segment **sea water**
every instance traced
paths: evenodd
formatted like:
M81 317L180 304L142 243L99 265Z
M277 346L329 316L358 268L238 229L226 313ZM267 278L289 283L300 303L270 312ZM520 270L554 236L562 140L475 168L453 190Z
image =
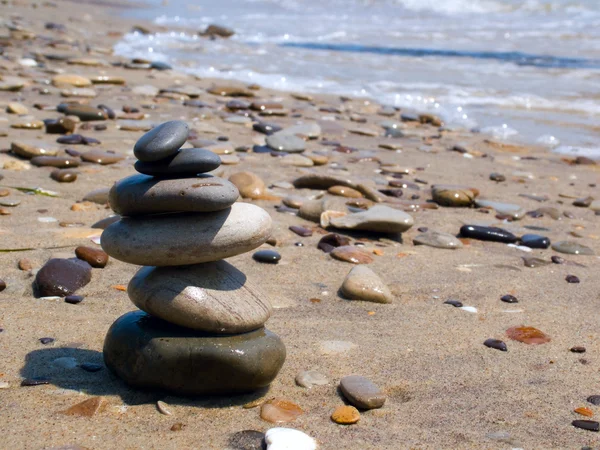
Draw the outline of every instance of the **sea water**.
M149 35L128 33L116 47L116 53L130 57L144 57L168 62L178 69L204 77L235 79L283 90L361 96L410 110L431 112L441 115L450 124L491 134L498 138L540 143L556 151L600 158L600 0L214 0L200 1L178 0L150 0L150 8L138 9L129 13L151 19L173 31ZM236 35L229 39L207 40L192 32L181 32L182 26L201 31L211 22L235 29Z

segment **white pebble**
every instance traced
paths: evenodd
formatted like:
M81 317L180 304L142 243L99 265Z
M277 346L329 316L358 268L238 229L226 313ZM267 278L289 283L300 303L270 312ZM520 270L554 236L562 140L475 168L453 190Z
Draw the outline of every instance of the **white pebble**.
M100 245L101 241L101 236L95 236L90 239L93 243Z
M38 217L38 221L44 223L51 223L56 222L59 220L53 217Z
M473 313L477 313L478 312L477 308L476 308L472 306L464 306L459 309L461 309L467 312Z
M506 244L510 247L526 252L532 252L532 249L526 246L524 246L513 244Z
M267 444L267 450L315 450L317 447L317 443L313 438L302 432L294 429L277 427L269 429L266 433L265 440Z

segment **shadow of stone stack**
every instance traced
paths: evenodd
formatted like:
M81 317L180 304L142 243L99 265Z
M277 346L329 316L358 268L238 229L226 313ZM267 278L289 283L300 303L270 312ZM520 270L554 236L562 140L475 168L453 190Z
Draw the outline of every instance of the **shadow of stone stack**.
M265 242L271 233L271 219L267 212L253 204L237 203L238 189L229 181L207 174L222 163L217 155L205 149L180 149L189 136L186 122L172 121L158 126L141 137L134 147L137 174L118 181L111 189L109 196L111 208L123 218L106 228L101 239L102 247L111 256L124 262L143 266L129 283L127 292L132 302L143 311L128 312L116 320L109 330L104 345L105 365L133 387L162 389L184 395L242 393L266 387L275 378L285 359L285 347L278 336L264 328L272 309L268 300L246 279L245 275L223 259L250 251Z

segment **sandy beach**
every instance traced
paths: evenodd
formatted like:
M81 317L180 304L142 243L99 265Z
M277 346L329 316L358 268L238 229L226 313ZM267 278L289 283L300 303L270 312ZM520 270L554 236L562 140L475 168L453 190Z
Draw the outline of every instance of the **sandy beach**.
M157 25L119 17L122 9L113 3L61 1L42 2L6 0L1 6L0 60L0 175L0 277L7 286L0 294L0 396L2 400L0 449L231 449L230 437L243 429L263 432L277 425L297 429L316 439L320 449L598 448L598 434L571 426L574 420L597 420L600 408L585 399L599 393L600 359L598 254L600 246L599 164L585 158L566 158L542 149L442 125L437 117L389 108L371 101L328 95L307 96L226 81L199 78L113 55L112 48L133 26L152 33ZM102 230L91 226L112 214L105 192L118 180L135 173L133 145L150 127L171 119L187 121L192 137L223 157L218 173L223 179L242 171L255 173L267 186L256 199L239 198L266 209L275 224L272 239L261 247L275 250L282 256L278 264L260 264L248 253L228 259L268 296L275 310L266 327L280 336L288 350L285 364L268 391L238 396L189 398L131 389L103 365L102 350L107 329L120 315L136 309L123 289L139 267L111 258L105 268L93 268L91 282L77 292L85 300L71 305L62 298L35 298L34 275L51 258L71 258L79 245L98 248ZM337 206L356 199L333 195L325 189L294 188L293 181L310 174L336 177L383 190L377 201L362 199L348 214L382 204L411 214L415 224L406 232L394 235L338 229L302 218L288 205L325 197ZM390 304L344 299L338 290L354 264L336 259L316 247L328 232L343 235L371 261L368 265L394 294ZM539 234L553 242L572 241L592 250L593 255L570 254L461 237L462 248L451 250L412 243L426 229L458 236L462 225L498 226L516 235ZM329 418L336 407L348 403L338 389L339 380L346 375L364 375L380 387L387 398L384 407L363 412L357 425L338 425ZM100 142L87 145L56 142L70 133L49 134L41 121L66 117L55 108L65 102L107 106L116 117L100 121L76 121L73 132ZM265 149L265 135L252 127L262 121L285 128L298 124L319 124L320 135L306 141L305 158L293 158ZM72 155L80 164L75 182L56 182L50 175L55 167L38 167L14 152L15 142L57 150L59 156ZM432 202L432 185L459 185L461 192L479 193L477 198L520 206L518 221L489 207L448 207ZM260 419L260 403L275 397L291 401L304 411L296 420L278 425ZM546 344L531 345L508 338L506 330L520 326L534 326L551 338ZM90 417L63 414L68 408L92 397L102 397L104 406ZM295 376L303 370L318 370L330 383L308 389L295 385ZM89 151L114 151L116 163L99 164L79 159ZM77 75L97 83L81 87L55 81L62 75ZM506 353L483 345L490 337L506 342ZM290 225L312 229L312 236L302 237L289 230ZM157 411L158 400L167 404L172 416ZM45 384L22 386L22 381L44 378ZM582 406L591 409L592 418L573 412ZM262 110L228 101L266 104ZM83 370L84 364L102 365L97 372ZM519 299L512 305L500 299L507 294ZM234 91L252 98L214 94ZM444 303L448 300L461 301L463 308ZM570 351L580 345L585 353ZM579 283L565 280L572 274Z

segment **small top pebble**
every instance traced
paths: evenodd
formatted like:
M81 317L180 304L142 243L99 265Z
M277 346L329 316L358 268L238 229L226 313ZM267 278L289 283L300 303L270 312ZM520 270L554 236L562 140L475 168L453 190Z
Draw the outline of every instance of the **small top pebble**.
M136 143L134 147L134 154L140 161L147 162L151 162L158 161L173 155L184 145L188 137L189 129L187 123L180 121L170 121L162 124L145 133Z

